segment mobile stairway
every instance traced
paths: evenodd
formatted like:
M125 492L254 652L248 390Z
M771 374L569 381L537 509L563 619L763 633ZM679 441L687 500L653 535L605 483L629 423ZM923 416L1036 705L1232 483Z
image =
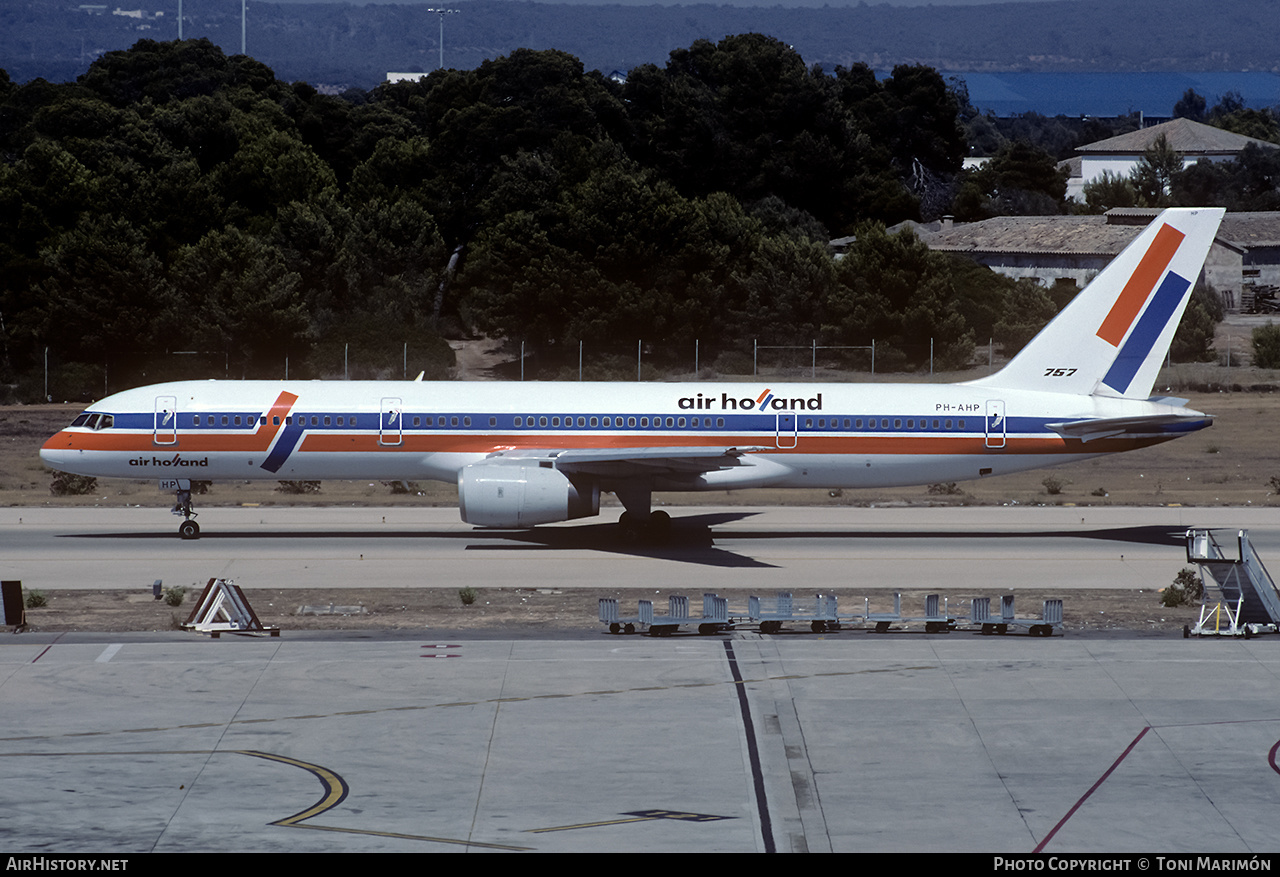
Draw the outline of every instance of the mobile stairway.
M1249 637L1262 633L1276 633L1280 623L1280 592L1250 542L1247 530L1217 531L1206 529L1189 529L1186 533L1187 561L1198 565L1204 594L1199 619L1195 625L1184 628L1184 636L1224 635ZM1229 544L1232 533L1235 537L1236 549L1233 557L1224 550L1223 543Z

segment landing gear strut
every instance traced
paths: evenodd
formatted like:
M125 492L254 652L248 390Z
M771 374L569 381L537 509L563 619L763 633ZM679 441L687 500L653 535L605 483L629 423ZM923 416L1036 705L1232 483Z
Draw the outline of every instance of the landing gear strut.
M176 501L171 513L175 515L181 515L185 518L178 528L179 537L183 539L199 539L200 527L194 519L197 515L192 506L191 497L191 489L187 489L180 489L176 491Z

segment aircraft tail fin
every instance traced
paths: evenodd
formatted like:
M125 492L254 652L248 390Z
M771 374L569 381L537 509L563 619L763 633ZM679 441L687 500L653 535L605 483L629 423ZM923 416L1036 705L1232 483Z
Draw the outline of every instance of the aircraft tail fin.
M1225 211L1220 208L1178 208L1165 210L998 373L969 383L981 386L1127 398L1148 398Z

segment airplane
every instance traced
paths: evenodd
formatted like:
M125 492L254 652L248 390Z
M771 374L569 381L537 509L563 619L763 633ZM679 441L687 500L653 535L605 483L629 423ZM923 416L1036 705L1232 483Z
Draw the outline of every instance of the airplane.
M625 538L663 540L671 518L651 508L653 491L704 491L755 488L848 488L901 486L977 479L1156 445L1212 425L1213 416L1185 408L1186 400L1151 396L1153 385L1225 211L1213 207L1165 210L1001 370L986 377L954 384L596 383L365 381L181 381L125 390L92 405L43 445L39 456L52 469L88 476L158 479L162 490L174 491L181 538L199 538L189 487L192 480L456 480L461 519L479 527L517 529L599 515L601 492L613 492L624 507L619 523Z

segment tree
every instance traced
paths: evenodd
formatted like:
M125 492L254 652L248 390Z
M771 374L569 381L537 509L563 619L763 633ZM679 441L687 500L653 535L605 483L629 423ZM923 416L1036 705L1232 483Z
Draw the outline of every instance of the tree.
M1060 213L1065 203L1067 171L1059 168L1051 155L1026 141L1016 141L1008 144L986 163L962 179L954 210L958 219L973 220L1000 215L1050 215Z
M1178 118L1185 118L1199 122L1204 121L1206 110L1206 99L1193 89L1187 89L1173 108L1173 117Z
M1253 329L1251 340L1253 356L1253 365L1259 368L1268 369L1280 369L1280 328L1269 321L1266 325Z
M1198 283L1194 289L1179 324L1170 348L1170 358L1176 362L1211 362L1216 360L1216 352L1213 346L1216 327L1222 320L1225 313L1221 297L1216 290L1204 283Z
M1151 146L1144 150L1143 156L1133 170L1130 177L1141 203L1149 207L1160 207L1169 205L1173 176L1183 169L1183 160L1167 141L1166 135L1160 134Z

